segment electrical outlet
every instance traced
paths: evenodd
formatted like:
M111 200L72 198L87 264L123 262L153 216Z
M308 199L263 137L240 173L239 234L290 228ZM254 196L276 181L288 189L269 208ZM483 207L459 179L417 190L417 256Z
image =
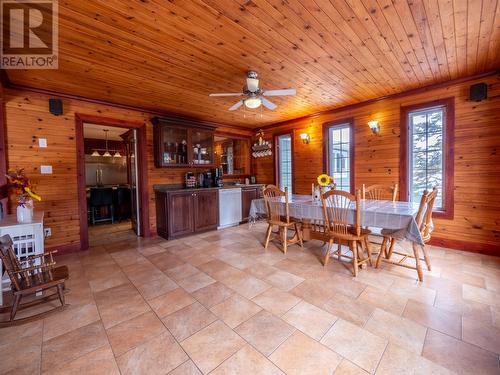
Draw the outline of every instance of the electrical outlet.
M50 237L52 235L51 230L51 228L44 228L44 236L46 237Z

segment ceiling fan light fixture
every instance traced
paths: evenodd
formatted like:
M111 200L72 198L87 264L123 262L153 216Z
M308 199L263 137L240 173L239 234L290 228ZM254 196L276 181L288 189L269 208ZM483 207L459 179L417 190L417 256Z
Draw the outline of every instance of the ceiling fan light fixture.
M250 109L254 109L259 107L262 103L261 99L257 97L250 97L252 98L245 99L244 102L245 106Z

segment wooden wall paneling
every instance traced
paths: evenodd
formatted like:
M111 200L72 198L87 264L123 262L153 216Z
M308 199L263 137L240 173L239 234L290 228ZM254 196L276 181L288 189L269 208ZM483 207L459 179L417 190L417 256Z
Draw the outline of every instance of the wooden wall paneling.
M275 134L294 130L296 135L307 131L311 137L311 144L303 145L300 139L295 141L294 163L296 170L294 177L295 192L299 194L310 194L310 187L316 176L322 172L323 155L322 150L323 137L320 124L333 122L350 117L354 118L355 150L355 185L358 189L363 183L368 185L378 183L389 184L400 183L401 161L400 138L401 108L451 97L455 97L455 127L453 188L454 200L454 220L435 217L434 244L457 247L463 250L479 251L500 255L500 224L498 217L500 202L494 198L500 194L500 171L497 167L500 163L500 155L497 151L500 144L500 74L477 78L469 81L458 80L447 86L443 85L425 90L418 90L405 95L398 95L377 101L372 101L340 110L336 110L279 124L274 127L265 127L266 137L271 137ZM255 172L261 182L271 183L274 175L273 163L267 158L254 160ZM488 99L480 102L473 102L468 99L470 85L485 81L488 85ZM372 119L379 120L381 131L379 136L374 136L366 123Z

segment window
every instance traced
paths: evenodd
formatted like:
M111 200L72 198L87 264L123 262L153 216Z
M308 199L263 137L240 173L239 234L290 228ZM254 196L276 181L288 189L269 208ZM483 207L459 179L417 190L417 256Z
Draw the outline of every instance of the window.
M293 179L292 170L292 138L291 134L283 134L275 137L275 141L277 148L277 182L280 189L284 191L285 187L287 187L290 194L292 193L292 177Z
M406 196L407 200L414 202L419 202L424 190L430 190L434 187L438 187L438 195L434 206L437 216L452 216L453 172L453 149L452 145L453 135L453 98L409 107L403 107L401 115L404 126L401 133L402 166L401 180L402 194Z
M337 189L350 192L353 186L352 180L353 182L352 167L353 163L351 121L345 121L335 124L328 124L325 126L324 135L327 141L326 148L326 169L329 175L332 176L336 184Z

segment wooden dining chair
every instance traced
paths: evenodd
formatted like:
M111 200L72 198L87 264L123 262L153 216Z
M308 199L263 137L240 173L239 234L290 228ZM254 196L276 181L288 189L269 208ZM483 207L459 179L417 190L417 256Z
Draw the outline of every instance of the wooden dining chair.
M360 206L361 194L358 189L355 195L339 190L332 190L322 194L322 202L329 241L323 264L326 266L331 255L337 255L339 262L344 258L352 260L352 271L355 278L358 273L358 267L365 263L372 264L371 256L366 246L366 239L370 231L361 227L361 213ZM348 243L352 256L342 254L341 247L342 243ZM332 253L332 247L335 242L337 245L337 250ZM363 251L365 247L367 251L367 257L364 256Z
M284 192L274 185L268 185L263 188L263 193L267 214L267 220L268 226L266 234L265 249L267 249L271 236L273 233L273 227L278 226L278 238L282 245L284 254L286 254L288 245L299 244L302 248L303 244L302 237L299 227L300 223L297 221L290 218L289 213L289 204L288 191L286 186ZM295 231L294 236L290 239L288 239L288 229L292 227ZM284 212L281 211L284 204Z
M0 309L0 313L10 312L10 321L0 322L0 326L9 325L20 324L45 315L55 310L65 306L64 293L64 287L65 281L68 277L68 268L64 266L55 267L55 263L53 257L54 251L49 253L33 255L20 262L14 252L12 239L9 235L0 236L0 256L3 265L11 281L11 289L13 296L13 301L12 306L4 307ZM20 319L14 319L18 311L24 309L46 302L55 298L59 298L61 307ZM40 292L44 292L50 289L55 289L55 292L46 296L39 298L34 298L21 305L22 298L26 296L34 296Z
M396 201L398 192L398 184L391 185L377 184L371 185L367 187L364 183L362 186L362 199L377 200L389 200Z
M425 261L428 270L431 271L431 265L425 244L429 242L431 238L432 222L432 213L434 204L438 191L436 187L429 193L427 190L423 192L416 218L415 219L424 243L423 245L412 243L413 256L412 254L395 251L394 248L397 239L392 236L395 232L387 230L382 230L382 234L384 237L382 245L382 249L379 254L376 263L376 267L377 269L382 261L395 265L417 270L419 281L423 281L423 274L421 266L421 260ZM392 254L396 254L403 257L398 261L391 260ZM415 260L415 267L404 262L409 258ZM424 258L420 259L419 247L421 247ZM387 254L385 258L382 256L383 252Z

